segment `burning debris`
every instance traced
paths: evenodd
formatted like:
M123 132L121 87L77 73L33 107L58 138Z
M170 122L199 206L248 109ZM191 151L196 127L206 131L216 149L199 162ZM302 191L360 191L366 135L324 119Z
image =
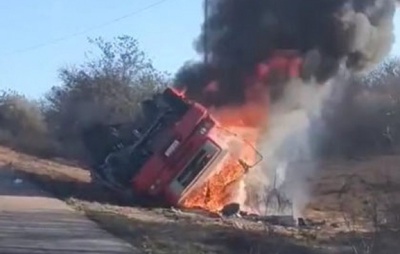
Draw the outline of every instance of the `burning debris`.
M232 216L237 215L240 213L240 204L238 203L231 203L226 205L222 208L221 213L222 215L228 217Z

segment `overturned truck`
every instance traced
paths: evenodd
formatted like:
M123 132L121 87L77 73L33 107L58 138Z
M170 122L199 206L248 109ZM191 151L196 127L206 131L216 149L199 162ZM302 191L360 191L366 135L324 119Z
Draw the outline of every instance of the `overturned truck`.
M92 181L124 195L128 194L132 201L141 204L152 204L172 206L179 206L188 195L218 171L225 158L230 155L231 135L218 129L218 123L202 105L189 100L172 88L167 88L163 92L155 94L151 99L146 100L141 103L141 112L138 117L129 123L112 125L97 125L89 127L83 134L83 141L93 160L91 171ZM248 169L253 166L238 157L239 163Z

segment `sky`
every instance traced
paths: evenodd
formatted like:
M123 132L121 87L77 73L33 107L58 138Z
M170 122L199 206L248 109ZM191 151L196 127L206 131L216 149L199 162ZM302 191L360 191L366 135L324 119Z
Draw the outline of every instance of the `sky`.
M203 0L120 0L116 1L108 0L15 0L13 1L0 1L0 89L10 89L20 92L32 98L38 98L55 85L59 85L58 70L63 66L82 63L85 57L84 53L92 48L86 39L101 36L106 39L110 40L114 37L125 34L132 36L138 40L139 46L153 61L155 67L160 70L173 73L187 61L198 58L193 46L194 41L200 32L203 12L202 7ZM396 33L399 38L393 48L392 54L400 55L400 10L395 17Z

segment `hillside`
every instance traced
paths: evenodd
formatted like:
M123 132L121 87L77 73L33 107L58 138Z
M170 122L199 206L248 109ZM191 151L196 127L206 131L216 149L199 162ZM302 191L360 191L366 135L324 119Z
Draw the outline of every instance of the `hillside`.
M400 163L400 156L386 156L356 161L334 161L321 163L316 175L309 180L313 187L313 197L305 212L307 227L291 227L263 221L262 218L255 219L243 218L222 218L200 213L170 209L149 209L125 206L114 195L90 185L88 172L79 167L68 165L64 162L43 160L0 147L0 166L9 167L21 174L21 178L32 180L44 190L52 193L95 221L102 227L140 248L146 253L219 253L355 253L353 247L364 249L372 246L371 239L375 241L373 246L383 252L357 252L361 253L394 253L399 244L393 240L400 235L398 231L400 224L398 216L400 210L396 210L400 202L400 172L397 167Z

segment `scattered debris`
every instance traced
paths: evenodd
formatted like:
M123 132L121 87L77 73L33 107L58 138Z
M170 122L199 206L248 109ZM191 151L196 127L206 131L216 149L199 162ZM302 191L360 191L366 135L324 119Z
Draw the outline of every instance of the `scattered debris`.
M272 225L288 227L295 227L296 225L296 221L293 216L285 215L274 215L268 216L250 215L244 215L243 218L252 221L257 222L261 222Z
M226 205L225 205L221 211L221 214L224 216L229 217L237 215L239 215L240 211L240 204L236 203L231 203Z
M297 225L300 227L306 227L307 225L304 219L300 217L300 218L297 219Z
M339 224L337 223L332 223L329 225L333 228L339 228Z

